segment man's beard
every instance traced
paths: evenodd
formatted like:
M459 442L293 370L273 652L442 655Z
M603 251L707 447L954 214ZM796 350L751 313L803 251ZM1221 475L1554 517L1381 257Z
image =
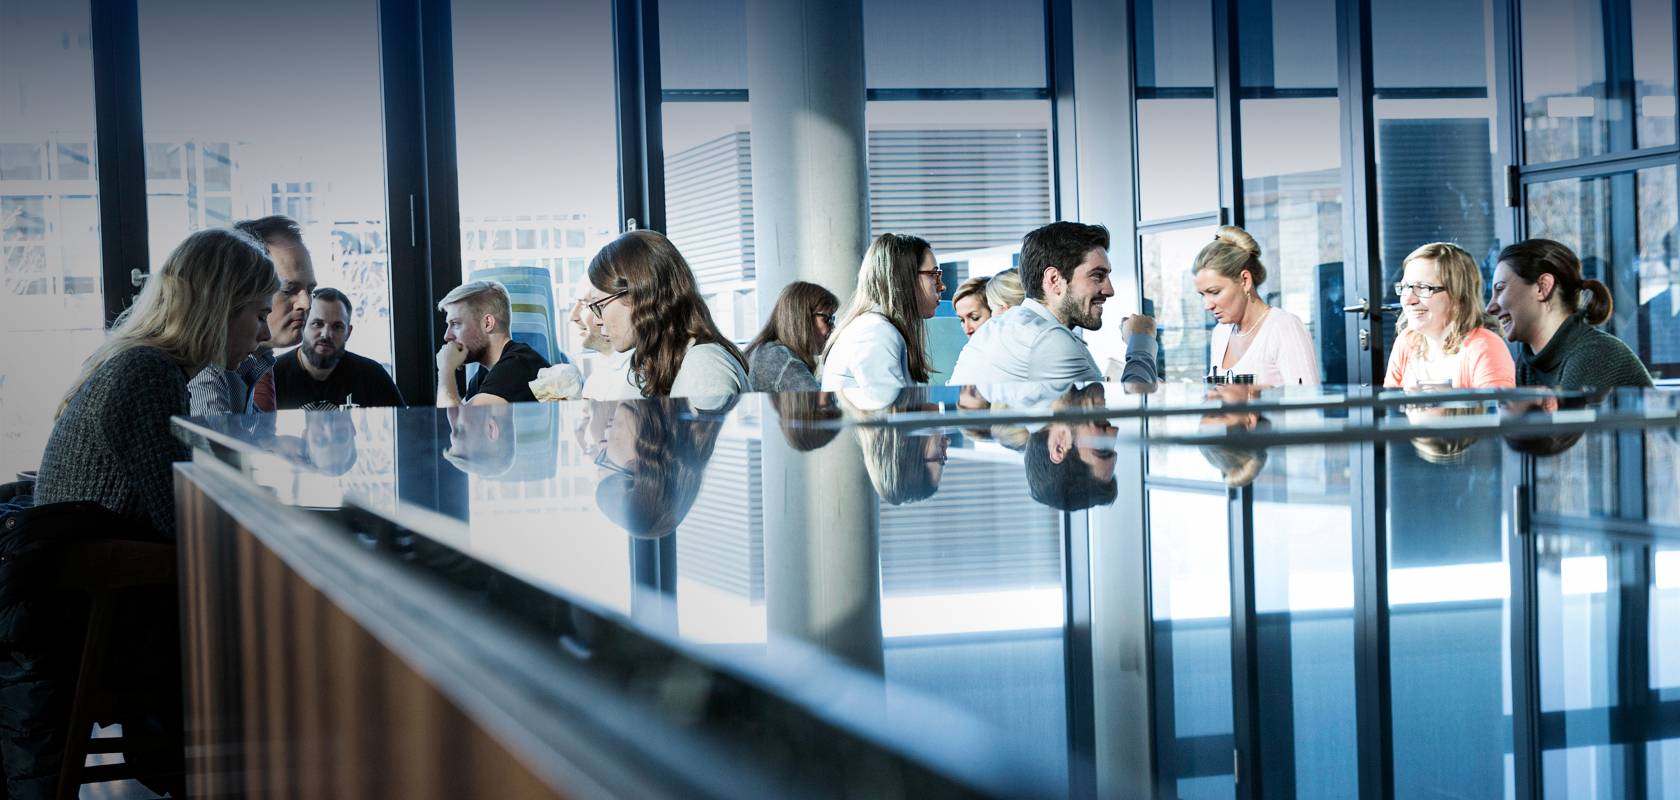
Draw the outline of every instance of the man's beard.
M1093 330L1101 329L1102 321L1100 315L1092 314L1087 311L1086 307L1091 298L1078 298L1070 293L1063 296L1058 305L1054 310L1058 317L1062 318L1069 327L1077 327Z
M329 370L335 367L341 360L345 352L343 348L337 348L329 355L323 355L317 352L313 344L303 345L302 355L313 368L320 370Z

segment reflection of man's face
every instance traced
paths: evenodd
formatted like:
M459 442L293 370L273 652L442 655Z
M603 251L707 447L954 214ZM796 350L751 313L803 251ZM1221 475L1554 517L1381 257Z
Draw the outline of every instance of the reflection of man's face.
M348 414L334 412L308 413L305 422L304 439L309 460L312 464L332 474L342 474L353 463L355 453L354 426Z
M493 407L452 407L446 410L451 428L451 440L447 454L471 461L480 460L496 447L502 436L501 422L492 411Z
M615 408L605 431L602 445L605 450L604 462L597 460L604 467L618 471L629 471L634 467L637 460L636 444L639 433L639 424L633 409L628 403L620 403Z
M960 390L958 404L959 409L968 410L982 410L990 407L989 401L973 386L963 386Z
M1083 462L1090 468L1093 478L1099 481L1108 481L1113 477L1117 463L1117 453L1108 444L1114 437L1116 429L1107 419L1073 424L1052 423L1050 427L1049 456L1052 463L1060 464L1071 455Z

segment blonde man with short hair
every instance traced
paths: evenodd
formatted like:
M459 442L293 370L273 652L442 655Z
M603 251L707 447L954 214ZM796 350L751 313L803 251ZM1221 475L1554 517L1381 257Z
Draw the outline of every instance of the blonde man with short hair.
M462 405L495 405L516 402L535 402L535 397L528 385L549 362L529 346L511 339L511 302L506 288L496 281L475 281L461 285L447 294L437 306L446 316L445 342L436 355L438 371L437 406L446 408ZM463 395L457 386L456 375L467 363L476 363L481 367Z

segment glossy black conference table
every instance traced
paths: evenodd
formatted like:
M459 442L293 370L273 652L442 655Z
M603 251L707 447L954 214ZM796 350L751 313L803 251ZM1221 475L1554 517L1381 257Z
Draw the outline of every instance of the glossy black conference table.
M438 655L445 667L423 667L461 707L528 763L583 739L598 747L576 772L527 765L560 794L584 781L604 794L741 795L1239 797L1680 797L1680 398L1671 393L1437 392L1167 385L1148 393L1100 384L745 396L732 401L581 402L443 411L368 409L178 420L199 464L256 488L277 515L304 513L325 525L264 534L294 566L339 565L312 579L404 599L370 611L445 634L411 661Z

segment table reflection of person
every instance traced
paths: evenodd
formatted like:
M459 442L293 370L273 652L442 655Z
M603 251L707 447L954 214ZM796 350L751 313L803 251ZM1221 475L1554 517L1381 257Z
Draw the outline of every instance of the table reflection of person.
M623 401L614 405L601 442L593 450L600 478L596 488L596 504L605 515L636 538L657 538L673 532L691 509L699 493L706 468L722 427L722 414L697 414L685 399L652 399L639 401ZM607 410L602 403L595 408L597 415Z
M1093 440L1113 439L1116 428L1105 419L1054 421L1030 435L1024 453L1027 480L1033 500L1063 511L1075 511L1113 503L1119 493L1114 475L1117 461L1116 451ZM1106 404L1104 384L1095 383L1070 389L1051 403L1051 410L1056 411L1100 407Z
M462 471L478 477L496 477L508 472L513 463L515 452L513 422L513 407L507 404L475 406L454 406L446 410L451 430L449 446L443 456L453 465Z
M922 429L918 430L881 426L858 428L858 437L868 475L881 500L891 505L900 505L927 499L937 492L948 456L949 436L942 431Z
M779 426L790 447L802 453L822 448L834 440L839 433L843 414L834 394L823 392L784 392L771 395L770 399L778 417Z
M1222 427L1227 434L1260 431L1271 427L1271 422L1260 414L1241 407L1259 398L1262 388L1255 385L1228 384L1217 386L1207 392L1207 398L1232 407L1200 417L1200 427L1207 432ZM1198 448L1204 459L1221 472L1227 486L1240 487L1249 485L1257 478L1267 462L1267 454L1264 448L1223 445L1206 445Z
M1462 461L1466 452L1478 441L1479 437L1471 436L1414 436L1411 441L1414 448L1424 461L1437 464L1450 464ZM1432 424L1441 424L1444 419L1485 414L1481 406L1469 405L1437 406L1413 405L1405 408L1406 415L1411 424L1418 426L1428 426Z
M1501 417L1505 422L1521 421L1523 417L1540 418L1565 410L1577 410L1602 401L1609 394L1605 392L1592 395L1561 397L1553 395L1530 398L1517 398L1501 402ZM1555 456L1563 453L1574 447L1583 437L1585 432L1582 428L1557 432L1526 435L1509 435L1505 437L1506 445L1516 452L1538 456Z
M354 424L349 413L333 411L329 412L306 412L303 440L303 455L310 464L329 475L343 475L355 464L357 457Z

